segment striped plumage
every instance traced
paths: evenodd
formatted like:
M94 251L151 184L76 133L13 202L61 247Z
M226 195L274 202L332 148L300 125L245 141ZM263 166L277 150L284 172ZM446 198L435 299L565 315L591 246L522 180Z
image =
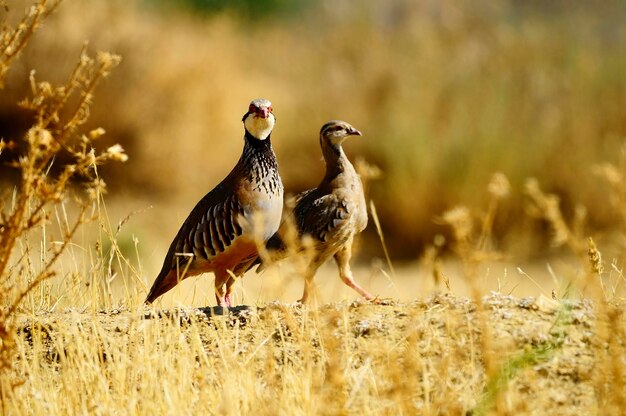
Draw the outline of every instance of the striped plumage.
M275 260L285 256L286 248L281 236L286 233L285 227L294 222L300 237L307 235L312 237L314 253L306 274L304 292L300 302L306 302L312 288L314 275L319 267L332 256L338 266L340 277L343 282L367 299L372 301L373 296L354 281L350 267L351 249L354 237L366 227L368 220L365 200L361 180L343 150L341 144L349 136L361 136L361 132L346 122L335 120L325 123L320 132L320 144L326 167L326 173L319 185L296 196L295 206L290 218L268 242L266 246L270 252L270 259Z
M271 145L270 136L275 121L270 101L261 99L251 101L248 112L243 117L245 131L243 152L237 164L225 179L199 201L181 227L169 248L161 271L157 277L146 299L149 304L173 287L181 280L188 277L211 271L215 273L215 289L217 303L222 306L232 306L231 289L235 281L233 277L242 275L258 255L257 244L264 244L278 228L281 219L283 199L283 186L279 175L277 162Z

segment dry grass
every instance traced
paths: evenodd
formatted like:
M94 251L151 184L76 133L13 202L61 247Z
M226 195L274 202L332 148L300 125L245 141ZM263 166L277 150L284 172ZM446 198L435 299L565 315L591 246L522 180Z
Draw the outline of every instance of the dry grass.
M105 152L96 152L92 144L105 132L101 128L84 135L78 133L80 127L86 123L95 86L119 63L119 57L101 52L96 58L90 58L84 49L77 63L65 83L58 85L35 80L35 71L30 72L30 95L19 102L22 107L32 112L34 122L19 142L0 139L0 154L15 151L19 155L8 165L16 171L19 179L14 191L4 189L0 197L0 371L9 375L13 369L15 348L15 318L24 303L34 300L34 292L42 287L42 283L59 274L57 267L61 257L72 243L78 231L89 219L88 211L92 207L97 218L97 204L105 187L97 172L97 166L109 160L123 161L127 158L120 145L109 147ZM4 80L11 66L40 25L59 5L58 1L41 0L26 10L24 17L13 26L4 15L1 23L0 44L0 86L4 86ZM0 386L0 395L4 398L9 390L20 382L19 378L3 377ZM78 214L73 217L66 212L65 205L70 196L78 207ZM82 180L86 193L72 193L71 182ZM56 214L58 230L52 230L50 226L51 218ZM41 243L33 247L30 242L38 238ZM63 156L66 162L60 161Z
M590 174L584 180L603 190L591 204L564 202L577 188L567 181L558 195L544 184L570 178L553 162L545 175L520 183L534 172L518 170L536 155L525 155L524 124L542 119L531 142L546 158L563 143L563 130L581 153L590 151L583 140L602 132L620 133L619 115L611 114L623 83L606 74L625 63L587 65L612 54L610 44L588 49L597 32L572 44L572 68L552 61L551 53L561 54L573 31L559 41L530 9L528 21L512 28L498 23L512 5L478 7L395 3L400 13L372 23L366 11L338 25L342 10L319 10L312 14L331 28L292 27L287 23L246 31L228 14L211 18L209 26L180 15L167 24L176 30L163 35L164 17L140 18L138 9L115 2L75 2L48 13L58 3L41 0L19 27L15 15L4 20L1 71L9 90L1 102L20 99L31 114L21 135L9 131L0 144L0 157L13 161L18 186L2 193L0 232L0 413L5 414L499 414L621 414L626 408L626 330L622 258L626 213L623 160L600 159L598 149L585 155ZM281 159L293 187L313 171L303 162L319 122L340 112L379 139L357 149L383 167L383 177L367 185L375 201L370 208L378 241L365 240L360 246L391 244L385 260L359 267L358 279L384 299L379 305L336 300L344 294L334 271L317 277L321 294L316 305L301 307L274 301L295 299L302 289L298 264L271 269L261 276L247 276L237 289L237 300L252 306L231 310L188 307L208 304L210 278L189 279L149 310L141 305L152 264L161 260L159 243L144 237L166 233L160 216L127 206L113 208L102 201L101 162L127 159L121 148L102 140L127 138L131 150L145 147L133 168L153 190L164 185L152 167L156 162L172 187L183 183L181 195L205 187L206 178L196 171L205 159L205 137L238 137L240 125L224 123L253 95L267 95L284 105L276 133L295 140L275 143L300 163L297 170ZM30 62L57 62L62 43L95 21L101 30L94 43L116 42L129 65L112 73L102 100L91 107L94 87L119 61L113 54L81 55L78 65L52 65L33 76ZM559 250L563 258L531 270L514 261L520 252L506 244L499 231L515 212L519 214L510 229L512 238L538 235L537 251ZM393 266L397 241L417 253L413 226L425 215L440 214L419 269ZM241 143L226 141L214 145L209 176L227 170ZM540 85L555 77L567 79L556 91L539 88L527 102L510 88L521 80ZM604 238L591 218L601 204L610 207L616 238ZM448 170L462 178L419 201L410 197L434 186ZM561 31L609 12L611 5L585 20L580 10L554 23ZM267 69L250 77L249 66L241 66L241 55L254 59L268 55ZM285 47L261 50L249 40L261 34ZM432 136L441 138L441 149L417 140ZM106 135L87 121L87 114L112 132ZM154 230L135 234L137 217ZM323 70L300 82L306 66ZM459 166L456 157L472 147L474 153ZM149 246L157 254L141 255L140 242ZM538 100L544 103L540 118L531 106ZM21 82L27 84L28 94L16 96ZM584 75L596 79L596 86L578 80ZM55 34L36 38L36 27ZM491 150L501 162L498 166L488 162ZM473 117L464 116L463 105L472 105ZM531 297L513 297L509 292L535 294ZM565 91L570 105L559 107ZM499 143L505 130L510 133L507 143ZM145 203L121 196L139 208ZM228 79L241 84L230 92ZM623 40L623 28L610 35ZM466 143L465 135L483 140ZM32 39L33 50L21 50ZM615 142L602 138L608 150ZM311 55L297 40L316 51ZM446 93L453 83L454 100ZM460 62L447 66L451 55ZM554 248L538 244L545 238ZM511 145L516 157L503 150ZM82 13L93 6L99 13ZM332 103L320 110L318 102Z
M197 311L180 311L170 318L145 319L141 312L117 311L89 314L74 311L23 317L18 367L30 377L9 401L14 414L119 413L144 414L190 413L261 414L463 414L474 409L476 414L496 408L498 414L556 413L561 414L604 413L613 399L609 395L603 404L595 394L597 354L603 347L593 331L597 323L590 303L536 301L497 295L484 300L495 348L489 353L499 356L500 371L491 384L485 375L480 332L474 303L466 299L442 295L425 301L379 305L356 303L329 304L318 309L303 309L274 304L238 317L219 316L208 319Z

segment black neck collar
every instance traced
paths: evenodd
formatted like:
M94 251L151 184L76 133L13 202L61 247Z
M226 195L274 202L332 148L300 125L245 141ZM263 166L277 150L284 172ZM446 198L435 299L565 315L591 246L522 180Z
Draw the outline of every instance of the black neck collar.
M254 137L248 130L245 130L245 134L244 137L246 144L247 144L255 148L259 148L270 147L271 131L267 138L263 140Z

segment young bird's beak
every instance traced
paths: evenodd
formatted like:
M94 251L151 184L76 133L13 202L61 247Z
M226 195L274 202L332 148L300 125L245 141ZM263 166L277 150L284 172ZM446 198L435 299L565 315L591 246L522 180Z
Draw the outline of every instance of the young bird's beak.
M350 135L362 136L362 133L358 130L352 127L347 131L349 136Z

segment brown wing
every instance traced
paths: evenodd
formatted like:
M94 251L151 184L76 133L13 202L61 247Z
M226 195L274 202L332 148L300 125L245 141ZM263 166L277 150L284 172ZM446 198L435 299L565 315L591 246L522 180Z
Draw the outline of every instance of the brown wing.
M193 259L198 259L210 260L230 246L233 240L242 234L242 229L238 221L239 217L243 212L237 198L233 195L229 195L223 202L207 207L199 212L200 215L192 221L183 226L184 231L176 246L176 252L193 254Z
M333 238L339 234L343 234L349 226L351 220L357 209L356 205L350 202L340 198L335 194L331 193L327 194L321 194L316 189L305 193L298 200L294 212L299 231L301 235L309 234L321 242L326 242Z
M238 221L243 212L242 208L235 194L229 191L223 182L221 183L199 201L181 227L171 244L163 264L161 271L155 280L145 302L150 303L177 284L177 277L170 272L178 267L182 271L189 263L197 259L210 260L221 253L231 244L234 239L242 234L242 228Z

